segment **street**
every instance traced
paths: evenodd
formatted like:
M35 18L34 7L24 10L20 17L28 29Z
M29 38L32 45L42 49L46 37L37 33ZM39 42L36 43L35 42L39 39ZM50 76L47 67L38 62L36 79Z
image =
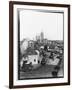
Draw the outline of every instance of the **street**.
M52 75L52 71L54 71L54 69L55 65L43 65L45 66L41 65L39 68L29 71L23 72L22 70L20 73L20 79L28 79L32 78L30 79L35 78L52 78L53 76ZM61 68L58 73L58 76L56 77L63 77L63 68Z

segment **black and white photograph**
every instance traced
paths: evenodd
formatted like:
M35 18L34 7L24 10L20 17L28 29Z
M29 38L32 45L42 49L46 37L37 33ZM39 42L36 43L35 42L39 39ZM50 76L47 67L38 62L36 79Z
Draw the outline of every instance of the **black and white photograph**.
M22 2L13 1L9 2L9 87L12 88L18 88L23 87L21 88L29 87L33 87L50 86L69 85L70 83L70 43L70 5L66 4L58 4L42 3L26 2Z
M19 18L18 16L19 21L18 19L19 26L18 29L19 27L19 32L18 32L20 37L19 38L19 47L17 48L20 48L19 59L18 63L19 70L18 75L19 73L19 78L17 79L31 79L36 78L34 79L39 78L55 78L53 77L58 78L63 77L64 69L64 62L63 64L64 58L64 49L63 32L64 27L63 25L63 21L64 17L63 16L63 12L54 11L50 10L52 11L44 10L31 10L19 9L18 14Z

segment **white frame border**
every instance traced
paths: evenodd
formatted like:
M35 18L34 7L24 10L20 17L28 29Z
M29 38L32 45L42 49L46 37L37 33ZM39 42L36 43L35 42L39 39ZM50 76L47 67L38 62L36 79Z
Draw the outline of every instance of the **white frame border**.
M14 31L13 36L14 34L13 41L13 48L14 46L13 51L14 51L13 54L14 58L13 56L13 66L14 64L13 70L13 72L14 70L13 75L14 73L13 78L14 76L13 80L13 84L16 85L29 85L42 84L46 84L61 83L65 83L66 82L67 84L68 80L68 48L67 50L68 46L68 38L67 40L68 36L68 8L64 8L60 7L62 8L58 7L51 7L47 6L49 7L41 6L36 6L22 5L14 5L13 8L13 17L14 15L13 24L13 33ZM64 78L58 78L54 79L56 78L52 79L37 79L33 80L35 79L31 80L17 80L18 74L18 73L17 70L18 72L17 68L18 70L17 63L18 58L17 53L18 50L17 49L18 45L17 47L18 44L17 41L17 37L18 33L17 35L18 30L17 21L17 9L20 8L27 8L25 9L29 8L34 9L38 9L53 10L62 10L64 13Z

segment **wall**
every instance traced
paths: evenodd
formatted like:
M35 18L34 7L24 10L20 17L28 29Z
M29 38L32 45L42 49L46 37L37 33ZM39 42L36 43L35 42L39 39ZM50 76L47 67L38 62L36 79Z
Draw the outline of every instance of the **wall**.
M0 0L0 90L8 90L8 86L9 76L9 2L8 1L10 0ZM54 90L64 90L69 89L67 90L72 90L72 77L71 79L71 85L69 86L62 86L58 87L60 86L46 87L38 88L34 88L24 89L27 90L41 90L39 89L44 90L49 90L47 89ZM23 0L26 1L31 1L36 2L34 1L41 2L56 3L64 3L65 4L66 3L71 5L71 10L72 8L72 0ZM72 16L72 11L71 13L71 18ZM72 34L71 37L72 39ZM70 24L72 25L72 23ZM72 26L71 27L72 30ZM20 88L19 90L21 90ZM72 18L71 19L72 21ZM72 51L72 48L71 49ZM72 61L71 62L72 64ZM72 69L72 66L71 67Z

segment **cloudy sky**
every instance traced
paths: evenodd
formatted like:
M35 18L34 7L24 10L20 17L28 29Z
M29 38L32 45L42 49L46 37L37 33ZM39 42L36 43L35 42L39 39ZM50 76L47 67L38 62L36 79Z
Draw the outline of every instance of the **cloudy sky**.
M44 32L44 37L50 40L63 40L63 14L61 13L51 13L47 12L49 13L34 11L36 10L20 10L19 14L20 20L20 40L24 40L22 39L27 38L31 39L35 38L35 36L40 34L40 32Z

